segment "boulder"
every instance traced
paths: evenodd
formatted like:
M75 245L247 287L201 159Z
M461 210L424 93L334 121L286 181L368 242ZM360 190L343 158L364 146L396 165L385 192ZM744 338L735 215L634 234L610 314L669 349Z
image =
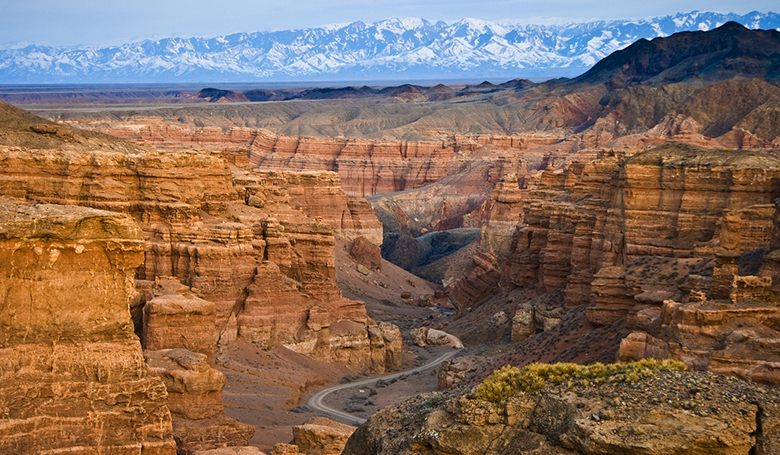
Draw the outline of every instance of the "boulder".
M355 430L355 427L339 423L327 418L319 417L307 421L304 425L293 426L293 437L292 444L297 445L302 452L308 455L340 455L346 442Z
M451 346L456 349L461 349L464 347L462 342L455 336L440 330L432 329L425 327L410 330L410 336L415 344L419 346Z
M350 250L350 256L359 264L371 270L377 270L381 269L381 250L379 246L373 243L361 235L355 239Z

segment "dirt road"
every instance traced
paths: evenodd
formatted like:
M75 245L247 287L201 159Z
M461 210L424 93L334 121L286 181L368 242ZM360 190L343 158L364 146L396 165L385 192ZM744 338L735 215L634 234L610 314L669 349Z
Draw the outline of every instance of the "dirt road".
M445 361L450 359L460 353L460 351L454 350L445 354L431 362L414 369L383 376L363 380L340 385L332 387L322 390L310 398L307 403L309 407L318 410L347 421L354 424L361 424L367 420L329 407L323 404L323 400L327 395L340 390L372 384L380 380L389 381L404 375L409 375L427 370L438 366Z

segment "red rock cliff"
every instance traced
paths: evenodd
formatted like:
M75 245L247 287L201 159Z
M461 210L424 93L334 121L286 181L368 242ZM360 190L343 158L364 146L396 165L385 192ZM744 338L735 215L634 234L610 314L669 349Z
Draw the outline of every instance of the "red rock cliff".
M523 198L524 217L509 215L518 221L511 243L496 228L507 223L495 210L484 233L483 244L506 261L504 272L507 279L519 286L538 286L544 293L564 286L567 304L574 305L596 302L596 307L588 313L593 322L604 323L626 316L626 305L634 305L631 291L619 298L606 288L592 286L612 286L603 273L594 281L598 272L606 267L621 267L644 256L687 258L705 254L706 244L715 237L718 221L726 211L749 210L751 214L780 196L780 161L757 153L722 151L671 144L627 158L606 155L586 164L573 164L561 171L545 170L532 182ZM744 249L771 242L771 220L764 216L745 216L751 220L751 229L745 229ZM499 203L503 193L498 192L494 196Z
M161 380L148 374L139 341L134 334L128 306L133 290L134 269L143 261L143 239L141 231L130 216L86 208L69 206L0 204L0 318L0 379L0 452L19 454L48 453L108 453L124 455L174 455L177 449L171 434L171 417L166 404L166 390Z
M175 277L215 306L216 323L221 344L229 344L239 333L239 321L259 323L259 319L241 318L243 313L253 314L257 305L244 303L252 300L252 287L259 281L284 277L302 297L300 311L307 313L313 306L326 309L330 323L344 322L349 329L326 330L331 324L308 324L308 319L284 316L273 320L264 320L295 336L277 341L297 346L297 350L326 359L334 356L357 367L379 369L384 366L371 365L368 325L372 324L362 303L344 299L335 285L334 229L349 236L358 234L376 237L381 226L364 204L350 202L338 188L336 175L254 174L237 170L235 180L221 153L140 151L135 153L36 151L0 148L0 194L33 201L80 205L131 213L140 224L145 238L145 259L137 271L141 283L160 277ZM262 276L268 269L266 262L275 264L280 275ZM284 307L273 297L267 304L277 313ZM339 340L356 337L361 342L347 343ZM283 321L296 323L290 327L279 326ZM306 210L317 218L306 217Z

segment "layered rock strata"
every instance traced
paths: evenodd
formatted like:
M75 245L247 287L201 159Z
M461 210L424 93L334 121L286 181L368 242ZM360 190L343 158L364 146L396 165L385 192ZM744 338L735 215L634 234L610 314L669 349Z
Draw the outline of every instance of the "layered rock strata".
M205 355L209 362L213 364L216 356L217 334L215 317L216 305L195 295L190 288L179 283L176 279L168 277L157 277L153 297L144 307L143 314L142 342L145 349L151 351L166 349L182 349Z
M631 321L635 331L622 341L618 355L621 361L650 357L660 359L671 358L681 360L691 368L735 375L763 383L780 384L780 333L778 323L780 319L780 293L776 287L778 279L778 249L769 250L778 246L776 221L780 210L760 205L725 214L718 223L718 232L714 240L705 246L704 251L714 251L714 269L711 281L690 287L688 295L673 295L659 296L660 304L633 309ZM753 248L762 244L766 248Z
M303 454L310 455L340 455L348 439L357 428L337 422L327 418L318 417L318 418L311 419L302 425L293 426L293 437L292 444L297 445Z
M225 416L221 393L227 379L222 373L208 365L206 356L183 349L165 349L156 351L145 351L145 356L151 375L158 377L163 381L168 392L167 402L173 417L173 433L179 455L189 455L198 451L228 446L246 446L249 439L255 434L255 428Z
M201 317L214 317L220 343L224 346L235 340L239 332L249 334L260 321L273 325L259 330L275 330L292 335L278 340L305 352L327 360L342 360L361 368L372 366L372 349L368 327L372 325L361 302L344 299L335 284L334 231L353 236L363 235L376 241L382 229L366 202L349 201L338 188L339 178L334 174L256 173L236 170L234 175L220 153L183 151L179 152L136 151L129 153L91 151L87 152L39 151L3 148L0 152L0 194L33 201L108 208L132 214L143 230L145 258L136 275L148 301L146 338L150 348L188 348L213 357L206 346L214 333L208 330L182 337L181 327ZM273 314L277 295L247 290L259 282L274 281L290 286L281 291L303 296L297 300L303 307L283 306L294 313L271 319L256 318L260 293ZM190 289L154 295L146 285L161 277L173 277ZM282 324L294 321L296 325L287 327ZM311 311L311 328L307 326ZM172 342L177 336L182 343Z
M359 237L364 237L376 245L382 245L382 225L373 213L373 207L363 198L346 196L341 186L339 175L334 172L296 172L255 170L243 173L247 180L239 179L236 183L246 187L246 200L249 205L262 207L269 198L273 200L286 200L292 208L302 211L308 217L318 219L332 227L340 235L352 241Z
M344 191L349 195L361 197L421 187L454 173L464 162L481 160L484 156L469 156L486 146L503 151L518 151L559 142L564 136L552 133L532 132L513 135L474 135L450 134L446 140L416 141L377 140L318 137L296 137L279 135L267 130L238 127L225 128L211 127L194 128L162 122L147 118L140 122L116 123L107 124L102 121L93 124L79 121L79 126L97 130L121 138L142 141L149 145L160 147L212 149L217 150L235 150L248 155L252 166L268 169L303 171L336 171L342 179Z
M508 174L502 178L495 188L491 195L492 205L488 218L482 227L480 247L484 250L496 254L505 254L511 249L515 227L523 221L523 192L515 174Z
M602 293L591 303L592 282L597 278L597 286L609 286L609 280L622 280L619 269L603 269L607 267L622 267L645 256L676 258L691 258L695 255L706 255L701 247L716 236L718 221L727 210L750 213L751 227L742 231L745 247L768 243L772 233L771 223L762 210L780 195L780 161L758 154L711 150L679 145L669 145L627 158L606 155L595 161L582 165L571 165L562 171L546 170L530 185L524 204L524 220L515 227L516 232L508 249L496 254L509 260L507 279L516 285L527 287L534 286L546 292L562 287L566 290L566 303L570 305L597 303L591 314L603 324L626 316L626 304L633 300L630 291L624 297Z
M299 283L283 274L275 262L267 261L260 265L254 283L247 288L249 294L237 319L237 336L266 349L280 343L296 352L309 355L324 361L339 361L358 368L378 372L384 371L385 345L381 336L376 340L371 336L374 326L370 326L362 303L342 298L337 291L330 295L321 293L318 299L301 291ZM377 362L371 350L381 350L381 362Z
M635 326L635 331L621 342L618 356L621 361L630 361L637 358L678 359L691 368L735 375L759 382L776 385L780 383L780 350L776 349L780 342L780 333L777 329L780 313L771 290L771 280L748 276L742 277L735 277L731 300L695 299L684 303L666 299L660 311L645 311L640 314L640 323Z
M464 270L463 275L451 282L446 283L450 301L456 309L458 315L471 308L489 296L493 294L501 279L501 268L495 254L481 251L472 257L468 269Z
M0 301L4 302L0 309L0 379L0 451L13 454L55 453L89 454L93 453L174 455L176 449L171 430L171 417L166 402L166 390L161 379L148 374L138 338L134 335L128 307L133 291L134 270L143 260L143 237L141 231L129 215L71 206L0 204Z

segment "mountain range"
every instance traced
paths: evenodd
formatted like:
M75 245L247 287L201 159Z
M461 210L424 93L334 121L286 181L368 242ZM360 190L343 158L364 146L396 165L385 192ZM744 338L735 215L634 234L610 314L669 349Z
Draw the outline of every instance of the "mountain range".
M553 25L535 25L466 19L455 22L435 22L414 18L391 18L369 24L358 22L306 29L250 33L239 33L211 38L169 38L143 41L108 47L92 46L57 47L31 45L0 49L0 83L14 84L25 83L190 82L313 81L321 80L362 81L427 79L501 79L519 77L570 77L583 73L604 57L638 40L668 36L676 32L714 29L731 20L753 29L780 29L780 14L753 12L743 15L693 11L670 16L633 20L604 20Z

